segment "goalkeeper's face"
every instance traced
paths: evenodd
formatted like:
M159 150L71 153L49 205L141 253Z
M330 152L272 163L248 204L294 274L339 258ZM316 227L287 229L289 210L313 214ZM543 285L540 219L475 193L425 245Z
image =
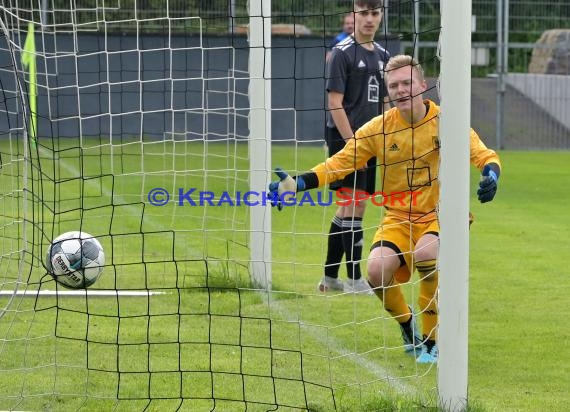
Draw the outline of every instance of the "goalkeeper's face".
M388 71L386 74L386 83L391 102L400 110L403 117L409 120L414 118L414 122L422 119L425 114L425 109L423 103L423 93L427 88L426 82L416 69L409 65Z

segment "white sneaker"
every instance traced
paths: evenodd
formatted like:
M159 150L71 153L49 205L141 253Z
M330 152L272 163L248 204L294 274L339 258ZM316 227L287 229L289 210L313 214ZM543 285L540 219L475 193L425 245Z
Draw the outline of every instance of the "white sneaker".
M374 293L371 288L367 281L361 278L356 280L348 279L345 285L345 291L347 292L364 294L368 295L372 295Z
M335 291L344 291L345 286L343 282L337 278L333 278L328 276L324 276L320 281L317 287L320 292Z

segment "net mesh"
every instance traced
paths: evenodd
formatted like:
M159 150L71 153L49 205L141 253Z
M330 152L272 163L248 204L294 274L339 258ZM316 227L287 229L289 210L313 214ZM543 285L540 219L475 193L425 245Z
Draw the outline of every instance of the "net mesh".
M245 2L235 2L235 9L206 10L169 1L164 8L154 3L118 0L81 7L53 1L46 13L36 3L2 3L0 50L0 179L1 241L0 397L6 409L115 409L264 410L272 409L363 410L393 396L417 397L434 389L434 367L420 367L403 353L399 329L374 297L341 292L322 294L317 292L333 207L291 207L273 221L272 290L260 289L250 277L251 245L248 201L262 201L262 193L245 194L250 190L248 39L238 31L249 22ZM272 42L273 131L273 163L300 173L325 158L322 137L325 122L324 59L328 38L350 6L320 1L273 11L272 20L288 32ZM46 273L43 260L52 238L71 230L84 230L99 239L105 251L106 263L102 277L87 290L67 290ZM372 207L364 223L364 238L370 241L383 211ZM391 14L394 30L405 17L401 11ZM313 36L299 39L300 24L313 30ZM23 56L34 56L35 76ZM414 299L413 283L404 291ZM236 29L220 36L219 27ZM25 44L31 34L35 50Z

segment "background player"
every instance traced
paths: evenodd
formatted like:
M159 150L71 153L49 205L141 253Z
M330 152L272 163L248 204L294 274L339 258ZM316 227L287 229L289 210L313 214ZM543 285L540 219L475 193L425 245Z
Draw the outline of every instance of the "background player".
M355 131L366 122L382 112L386 93L383 80L383 71L389 57L388 52L373 40L383 17L383 0L355 0L354 5L354 34L346 38L335 46L327 65L327 78L326 85L328 100L327 124L325 138L330 156L341 150L347 141L352 139ZM362 219L365 211L366 203L361 203L357 205L339 206L330 225L324 274L317 288L323 292L329 290L345 290L360 292L370 292L369 285L362 278L360 265L363 245ZM332 191L344 188L351 190L363 190L369 193L374 193L376 162L373 158L357 172L352 173L330 186ZM344 255L349 279L346 285L338 279L339 268Z
M341 41L353 34L354 30L354 16L353 12L349 12L344 15L343 18L342 31L335 36L332 40L329 46L330 50L326 53L326 58L327 62L330 57L333 47Z
M438 357L436 328L438 320L437 303L438 274L436 261L439 245L439 228L436 211L439 200L439 107L432 101L422 99L427 87L421 66L411 56L397 55L387 63L385 79L390 98L395 107L361 127L343 149L295 180L282 171L277 172L280 180L269 185L269 190L274 194L312 189L342 178L352 170L360 169L371 157L378 157L382 174L381 190L389 196L408 194L401 202L386 202L386 213L374 238L368 260L368 280L384 307L400 325L406 351L417 356L418 363L435 363ZM485 146L475 131L470 129L470 161L483 172L477 194L482 203L490 201L494 198L500 173L500 163L497 154ZM418 333L413 312L404 299L400 284L409 280L415 268L420 277L419 305L422 321L422 337Z

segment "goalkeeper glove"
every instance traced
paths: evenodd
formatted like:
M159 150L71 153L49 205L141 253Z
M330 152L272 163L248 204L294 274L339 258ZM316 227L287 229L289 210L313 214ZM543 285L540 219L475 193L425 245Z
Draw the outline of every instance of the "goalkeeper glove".
M489 202L489 201L493 200L497 190L497 185L498 177L496 173L489 165L485 165L482 172L482 176L479 184L479 188L477 192L478 198L481 203Z
M277 206L278 210L282 210L285 201L289 202L291 199L295 199L295 195L297 192L305 190L306 186L304 180L301 176L297 176L295 179L290 176L280 168L276 168L275 171L280 180L271 182L268 187L271 200L272 206Z

